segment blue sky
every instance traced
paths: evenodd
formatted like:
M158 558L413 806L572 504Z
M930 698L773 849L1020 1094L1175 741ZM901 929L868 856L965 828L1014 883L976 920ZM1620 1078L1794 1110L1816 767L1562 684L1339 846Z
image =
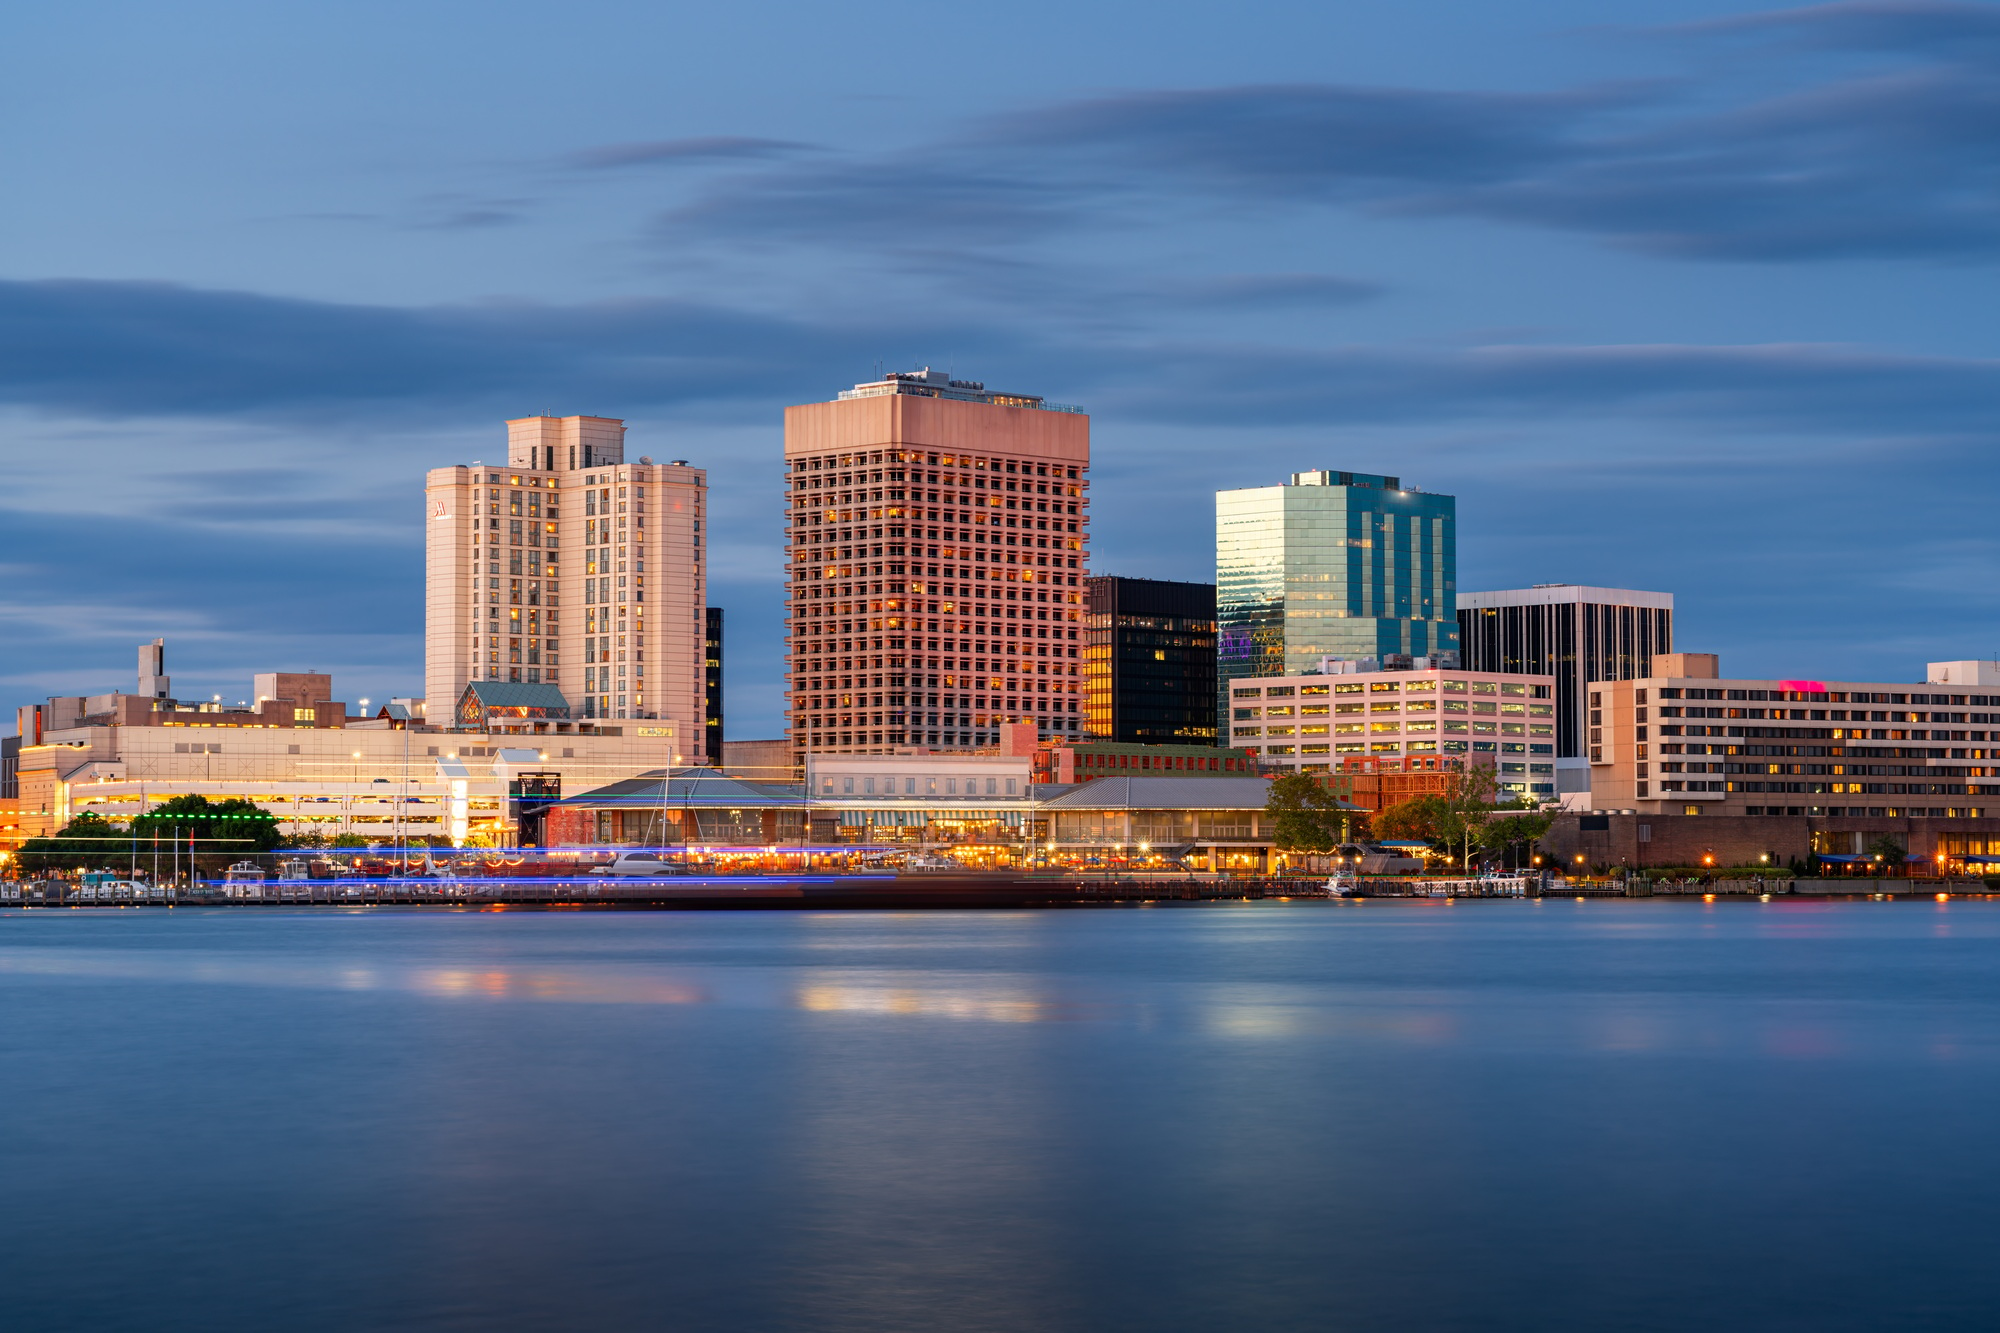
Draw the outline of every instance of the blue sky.
M373 3L318 7L84 2L11 12L0 104L0 439L12 484L0 497L0 674L15 700L127 685L135 642L165 634L178 692L243 697L253 670L332 669L348 699L421 687L421 473L498 452L504 417L544 411L625 416L635 450L708 465L717 513L713 597L730 611L730 734L775 735L781 724L778 480L781 410L890 368L928 363L1093 412L1099 571L1211 578L1212 492L1319 466L1390 473L1459 497L1462 589L1568 580L1674 591L1682 648L1720 652L1731 675L1914 679L1930 658L2000 657L1994 585L2000 192L2000 6L1848 4L1789 9L1662 3L877 6Z

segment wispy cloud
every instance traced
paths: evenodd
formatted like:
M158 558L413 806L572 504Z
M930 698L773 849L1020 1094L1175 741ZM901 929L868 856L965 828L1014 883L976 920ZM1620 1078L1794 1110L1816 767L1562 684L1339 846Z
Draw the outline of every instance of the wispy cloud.
M2000 413L2000 361L1822 344L1408 347L1369 345L1306 348L1239 343L1061 338L972 320L890 330L864 316L851 322L786 320L666 301L574 306L503 304L406 309L322 303L137 283L0 283L0 401L92 415L359 416L391 406L435 420L561 404L564 410L634 411L710 404L763 418L775 403L824 396L825 386L859 378L882 342L953 349L991 368L987 378L1036 383L1134 418L1261 423L1457 420L1480 415L1669 415L1783 430L1964 432L1987 430ZM1340 279L1228 277L1167 290L1171 300L1248 303L1361 296Z
M862 354L846 355L832 331L774 317L664 300L562 306L512 302L417 308L347 305L139 281L0 282L0 401L93 415L290 413L315 412L349 418L395 404L419 410L447 406L451 414L563 402L603 411L622 405L723 400L772 391L774 373L820 381Z
M732 177L661 217L659 231L662 240L723 235L746 241L844 241L893 248L911 245L991 246L1009 244L1074 228L1090 219L1089 199L1064 180L965 161L954 150L935 154L834 162Z
M1269 274L1228 274L1206 277L1160 280L1130 292L1133 300L1190 309L1266 309L1290 307L1304 308L1345 306L1378 299L1388 290L1383 283L1335 275L1310 273L1277 273Z
M1368 214L1475 218L1572 231L1663 257L1788 263L1856 257L1987 260L2000 246L2000 20L1990 5L1848 5L1793 10L1656 32L1641 40L1690 46L1697 66L1681 79L1534 94L1301 84L1143 91L1046 105L991 119L930 147L769 168L722 181L665 216L666 235L740 241L789 239L887 249L1021 244L1059 233L1132 226L1155 210L1351 208ZM1703 65L1723 44L1753 44L1754 75Z
M1989 4L1958 2L1954 0L1854 0L1850 2L1813 5L1703 20L1663 29L1668 34L1678 33L1704 38L1721 35L1784 40L1815 49L1928 52L1954 58L2000 54L2000 11Z
M562 165L570 168L596 171L640 167L670 166L703 162L766 159L813 151L817 146L798 141L740 136L705 136L610 144L580 150L562 159Z
M1106 359L1102 396L1137 414L1216 422L1244 420L1265 424L1423 421L1441 423L1482 417L1663 418L1730 423L1732 429L1847 433L1908 432L1985 435L2000 416L2000 359L1924 356L1828 345L1668 346L1492 346L1454 349L1355 347L1320 350L1227 348L1155 349Z

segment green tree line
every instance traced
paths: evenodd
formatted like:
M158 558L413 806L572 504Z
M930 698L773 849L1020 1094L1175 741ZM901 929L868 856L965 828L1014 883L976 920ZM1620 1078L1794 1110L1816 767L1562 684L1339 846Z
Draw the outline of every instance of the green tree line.
M1345 807L1314 774L1295 773L1272 779L1265 811L1272 819L1274 846L1285 851L1326 854L1346 842L1369 836L1384 840L1421 841L1462 867L1481 854L1526 858L1553 821L1525 800L1501 799L1493 769L1476 765L1455 773L1445 793L1420 795L1387 807L1371 818Z
M17 854L17 862L24 872L127 868L137 859L150 868L155 848L168 855L178 845L184 864L191 850L198 868L209 871L248 854L273 850L286 843L274 815L242 797L213 801L199 794L176 797L121 826L91 811L75 816L55 836L26 840Z

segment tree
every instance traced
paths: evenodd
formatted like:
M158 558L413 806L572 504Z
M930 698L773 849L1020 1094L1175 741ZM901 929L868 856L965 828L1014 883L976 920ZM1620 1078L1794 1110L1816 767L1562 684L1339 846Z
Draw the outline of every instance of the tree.
M1866 853L1880 862L1884 873L1898 870L1906 865L1906 848L1899 838L1887 833L1875 836L1866 846Z
M1294 773L1274 778L1270 784L1265 812L1273 821L1273 845L1280 850L1320 853L1332 850L1348 838L1351 827L1350 811L1312 774Z
M54 837L30 839L23 844L17 856L18 864L25 870L96 869L125 863L130 855L130 839L124 831L94 812L86 812L70 820Z
M1504 851L1525 844L1530 850L1540 838L1546 835L1552 823L1552 816L1539 813L1520 813L1500 817L1489 822L1484 844Z
M1497 775L1490 766L1474 764L1454 773L1441 802L1432 836L1459 857L1460 864L1469 871L1474 851L1483 848L1504 848L1523 841L1533 841L1546 834L1551 819L1536 813L1524 813L1500 819L1494 817L1498 811L1534 811L1533 802L1512 796L1500 800Z
M1373 822L1376 836L1390 840L1435 842L1441 838L1440 830L1447 815L1445 798L1435 794L1425 794L1408 798L1385 808L1376 815Z
M195 853L197 863L212 871L220 865L249 854L274 850L285 843L275 817L255 803L239 797L213 802L200 794L173 797L132 821L133 835L142 846L157 838L162 848L172 844Z

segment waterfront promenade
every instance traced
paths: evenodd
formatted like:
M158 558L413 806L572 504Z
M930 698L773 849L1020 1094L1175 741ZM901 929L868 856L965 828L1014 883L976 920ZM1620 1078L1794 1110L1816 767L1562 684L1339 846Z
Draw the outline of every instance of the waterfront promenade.
M248 910L285 906L511 907L557 909L899 909L1052 908L1152 902L1203 901L1549 898L1692 899L1987 897L1991 892L1984 880L1967 878L1717 878L1709 880L1569 880L1531 876L1496 890L1493 881L1381 877L1359 881L1345 896L1330 894L1325 876L1262 877L1178 876L1075 876L1023 873L886 873L870 874L691 876L638 880L602 877L441 879L413 878L272 881L256 884L205 883L194 888L128 882L88 885L62 881L0 883L0 906L35 908L219 907Z

